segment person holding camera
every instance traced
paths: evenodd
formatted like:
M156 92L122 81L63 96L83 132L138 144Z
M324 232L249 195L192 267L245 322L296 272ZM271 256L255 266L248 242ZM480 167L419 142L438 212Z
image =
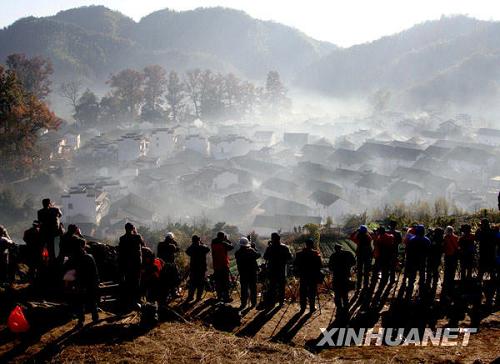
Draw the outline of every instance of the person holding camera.
M269 283L266 302L266 306L270 307L275 305L277 300L280 306L283 306L285 297L286 275L286 264L292 260L292 256L289 247L286 245L281 243L281 237L277 232L271 234L271 240L265 252L264 257L267 263L267 270Z
M211 246L213 263L214 275L217 297L221 301L228 303L232 301L229 294L229 281L230 277L229 262L230 262L228 252L234 249L233 244L228 240L227 235L223 232L218 232L216 238L212 240Z
M61 235L62 231L62 226L60 222L62 215L61 210L53 205L50 199L47 198L42 200L43 209L38 210L37 219L41 225L40 230L41 236L43 243L47 249L49 257L49 261L52 263L55 259L55 248L54 246L56 237Z
M310 311L311 313L316 310L315 303L317 292L317 286L322 280L322 272L321 274L322 262L320 252L314 248L314 241L311 237L306 240L305 246L301 251L296 254L296 258L294 264L295 269L300 278L300 299L301 313L305 312L308 301L309 303Z

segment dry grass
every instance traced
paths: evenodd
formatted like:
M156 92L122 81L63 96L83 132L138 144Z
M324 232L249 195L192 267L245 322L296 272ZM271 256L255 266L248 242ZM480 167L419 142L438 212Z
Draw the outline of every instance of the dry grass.
M396 362L431 363L439 362L454 363L491 362L500 357L500 312L493 314L482 321L480 333L471 336L468 347L416 347L410 346L388 347L350 347L326 349L316 355L304 349L306 341L319 337L319 327L327 327L334 309L331 297L321 295L322 310L321 315L317 312L311 316L295 317L298 310L297 304L292 304L285 313L286 306L268 317L254 332L242 334L245 328L252 324L261 313L252 309L242 319L241 325L230 332L222 332L208 326L202 316L194 314L198 306L187 309L182 313L192 321L188 323L165 322L148 331L137 326L139 319L135 314L120 319L110 315L97 325L90 325L82 330L66 336L73 329L75 321L48 331L35 343L28 345L10 358L14 362L24 362L28 361L62 363L184 363L188 362L219 363L235 362L242 363L270 362L277 363L358 362L388 363ZM0 362L4 362L1 356L22 343L18 339L0 345ZM273 332L280 337L280 343L270 340ZM438 326L445 325L441 321Z
M77 342L63 349L61 353L52 359L53 363L69 362L104 363L114 362L137 363L190 363L194 362L211 363L224 363L236 361L240 363L271 362L315 362L315 356L301 348L292 348L286 345L270 343L252 339L239 338L232 334L224 333L195 324L169 323L163 323L143 335L136 338L115 343L98 344Z

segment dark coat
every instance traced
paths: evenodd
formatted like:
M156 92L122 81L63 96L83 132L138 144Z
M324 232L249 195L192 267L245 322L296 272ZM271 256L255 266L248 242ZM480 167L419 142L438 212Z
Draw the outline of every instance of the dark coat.
M158 243L157 252L157 257L161 259L165 262L169 262L170 263L174 262L175 258L175 255L179 250L177 243L173 240L166 240Z
M51 207L47 208L38 209L37 218L41 225L41 230L42 234L56 236L60 235L60 219L62 216L60 209L55 207Z
M118 258L120 270L125 273L129 269L140 269L142 262L142 248L145 244L142 238L139 234L126 234L120 237L118 251L119 253Z
M309 248L305 248L296 254L296 258L294 264L294 266L301 280L306 280L306 281L319 283L321 280L321 274L322 262L320 253L317 250Z
M191 274L197 274L195 273L203 274L206 272L207 268L206 255L210 252L210 248L204 244L192 244L187 248L186 253L190 258L190 270Z
M261 258L261 254L257 252L257 251L250 247L241 247L235 254L236 261L240 277L252 277L257 275L258 269L257 259Z
M356 263L354 256L349 252L344 250L340 250L342 251L335 252L330 256L328 265L331 272L332 272L333 288L338 289L347 288L350 280L351 274L351 269Z
M271 278L274 276L283 278L286 274L285 269L287 264L292 258L290 250L286 245L280 243L275 245L273 244L268 247L265 252L264 258L267 262L267 267L268 273Z

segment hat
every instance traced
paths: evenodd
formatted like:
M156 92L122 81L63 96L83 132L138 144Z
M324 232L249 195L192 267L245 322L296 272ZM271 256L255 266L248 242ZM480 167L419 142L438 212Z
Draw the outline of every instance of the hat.
M175 240L175 236L174 233L170 232L169 232L165 235L165 239L168 239L169 238L173 240L174 238Z
M365 233L369 230L368 229L366 225L361 225L359 228L359 232L364 233Z
M239 242L240 246L245 247L246 247L250 246L250 242L249 241L246 237L241 237L243 238L240 238Z

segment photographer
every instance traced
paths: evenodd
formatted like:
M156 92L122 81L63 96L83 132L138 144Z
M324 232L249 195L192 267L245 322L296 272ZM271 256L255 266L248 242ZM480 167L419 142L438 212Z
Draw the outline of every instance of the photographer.
M264 258L267 262L267 268L269 283L266 302L266 306L270 307L276 305L276 299L281 307L284 304L286 280L286 265L292 258L290 250L286 245L281 243L281 239L279 234L275 232L271 236L271 241L264 254Z
M47 198L42 200L43 209L38 210L38 216L37 220L40 222L41 226L40 230L41 234L42 241L44 245L48 250L49 258L50 263L53 263L55 259L55 251L54 242L56 237L61 235L61 231L62 227L60 221L60 219L62 216L61 210L53 205L50 199Z
M296 255L294 266L300 278L300 299L301 313L305 312L308 300L311 314L316 310L315 303L317 292L317 285L322 281L322 272L321 274L322 262L320 252L314 248L314 240L309 237L306 241L306 246L299 252Z
M234 246L228 239L224 232L218 232L216 238L212 240L211 246L213 263L214 274L217 297L220 300L227 303L231 302L232 300L229 296L229 279L230 275L229 266L229 257L228 252L233 250Z

